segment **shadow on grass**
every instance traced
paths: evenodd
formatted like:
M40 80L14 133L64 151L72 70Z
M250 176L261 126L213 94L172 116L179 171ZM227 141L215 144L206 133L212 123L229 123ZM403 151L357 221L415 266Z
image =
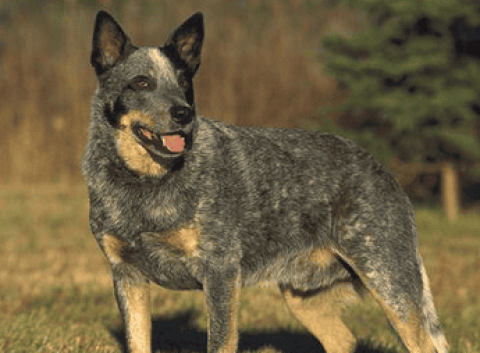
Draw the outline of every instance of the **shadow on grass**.
M198 315L195 311L191 310L168 317L155 317L152 322L152 352L159 353L207 353L207 333L196 328L194 323ZM313 336L307 333L299 333L282 330L264 332L256 331L244 331L240 332L239 353L256 351L268 347L272 348L279 352L286 353L324 353L323 348ZM109 328L110 332L117 340L121 345L124 353L127 353L126 346L126 340L124 328ZM382 353L391 352L391 350L375 348L370 344L361 343L354 353Z

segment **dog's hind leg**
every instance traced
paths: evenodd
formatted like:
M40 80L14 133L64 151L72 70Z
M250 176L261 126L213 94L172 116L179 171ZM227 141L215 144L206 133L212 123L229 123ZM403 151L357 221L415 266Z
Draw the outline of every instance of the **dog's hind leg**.
M385 299L384 295L373 289L372 288L371 292L384 311L389 320L392 324L401 338L407 349L412 353L447 353L447 344L444 336L440 328L435 312L425 313L426 308L419 307L410 299L406 296L401 302L401 306L391 302L391 300ZM425 317L425 314L434 316Z
M280 286L280 289L285 299L287 306L294 315L321 343L327 353L350 353L354 352L356 345L356 339L340 317L342 305L355 301L358 297L352 283L340 283L312 294L308 294L297 291L287 286Z
M449 346L443 333L434 307L432 295L430 289L428 278L424 267L423 262L420 257L421 270L423 283L423 306L424 328L428 335L435 348L438 353L447 353L447 349Z
M405 244L397 244L398 248L390 247L386 244L381 244L374 248L370 246L365 248L361 251L352 253L348 256L342 255L342 259L351 266L353 270L359 277L365 286L383 309L387 317L401 338L404 344L410 353L447 353L448 345L442 331L435 311L427 277L423 265L422 260L417 250L405 251ZM353 247L344 247L349 250Z
M341 258L360 279L382 308L410 353L446 353L448 346L442 332L433 304L428 281L419 252L418 239L414 211L408 199L392 176L377 166L366 168L360 180L360 188L345 188L342 194L332 205L333 213L331 239L331 251Z

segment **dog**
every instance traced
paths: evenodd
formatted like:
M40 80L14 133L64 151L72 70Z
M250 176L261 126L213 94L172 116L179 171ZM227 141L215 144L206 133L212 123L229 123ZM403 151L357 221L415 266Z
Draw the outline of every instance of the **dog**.
M116 299L125 323L128 352L151 352L150 282L174 290L201 290L205 292L208 315L208 353L236 353L238 338L237 317L241 288L262 281L278 286L290 311L321 343L328 353L354 352L358 342L340 318L342 307L368 294L374 296L410 353L446 353L448 346L435 311L428 280L419 251L415 218L411 203L390 173L355 143L338 136L295 129L239 127L199 116L195 104L193 80L200 65L205 21L201 12L193 14L172 32L162 47L136 47L111 15L101 10L96 16L91 61L99 83L92 100L88 139L82 161L82 170L87 183L90 205L90 228L110 265Z

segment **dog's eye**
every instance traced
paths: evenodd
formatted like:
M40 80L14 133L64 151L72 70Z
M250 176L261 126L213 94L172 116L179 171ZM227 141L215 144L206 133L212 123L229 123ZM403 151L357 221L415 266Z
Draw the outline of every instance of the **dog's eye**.
M136 76L136 77L132 79L130 83L130 87L135 90L146 90L150 91L154 90L156 86L156 82L153 78L146 76Z

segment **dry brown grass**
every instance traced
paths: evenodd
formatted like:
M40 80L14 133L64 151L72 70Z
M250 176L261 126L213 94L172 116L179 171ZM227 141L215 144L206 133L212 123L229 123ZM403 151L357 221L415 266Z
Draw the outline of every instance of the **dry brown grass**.
M303 118L313 116L320 107L337 99L334 81L324 75L318 53L321 47L321 36L332 31L348 32L362 25L363 21L344 9L325 9L320 2L297 0L218 1L201 2L190 0L161 1L138 0L125 3L103 0L96 7L83 5L74 0L50 2L42 7L29 0L24 0L19 6L6 6L7 19L0 23L0 34L3 41L0 54L0 114L2 121L0 128L0 181L38 182L80 178L79 164L87 130L90 97L96 85L93 71L89 65L90 47L95 11L103 6L111 10L139 45L160 45L171 29L196 10L202 10L206 16L206 39L202 69L196 81L196 95L201 114L241 125L251 125L293 127Z
M121 320L116 308L107 263L89 231L87 198L84 185L0 186L0 352L119 352L123 336L120 329ZM480 353L480 297L480 256L480 221L476 215L461 215L458 223L450 225L440 213L430 210L417 211L421 249L437 309L448 339L452 347L451 353ZM317 343L293 317L287 310L278 289L254 287L242 290L239 326L241 331L240 352L280 352L284 353L303 352ZM205 352L207 316L203 292L176 292L153 286L152 293L155 347L162 353L185 352ZM345 314L347 324L361 340L366 351L377 353L403 352L389 329L383 313L370 299L364 306L355 307Z

